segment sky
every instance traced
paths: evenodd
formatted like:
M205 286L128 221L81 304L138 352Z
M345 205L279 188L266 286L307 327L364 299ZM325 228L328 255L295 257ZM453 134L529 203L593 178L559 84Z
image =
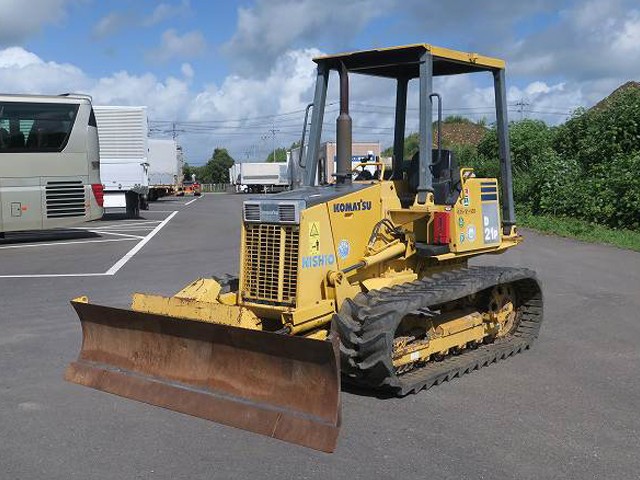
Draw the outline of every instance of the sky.
M640 80L640 5L637 0L529 0L525 2L502 0L247 0L243 2L199 0L133 1L115 0L0 0L0 92L53 94L79 92L91 94L96 105L147 105L152 137L177 137L191 165L205 164L215 147L227 148L237 161L261 161L274 146L288 146L301 136L304 106L312 100L315 68L312 57L323 54L415 43L426 43L506 59L510 119L537 118L554 125L565 120L578 107L590 107L627 80ZM379 141L384 148L392 143L393 84L383 79L353 78L351 99L355 141ZM477 74L438 79L434 88L443 95L445 114L492 122L493 93L488 77ZM330 81L325 140L333 140L338 86L334 78ZM408 130L417 129L417 94L411 85Z

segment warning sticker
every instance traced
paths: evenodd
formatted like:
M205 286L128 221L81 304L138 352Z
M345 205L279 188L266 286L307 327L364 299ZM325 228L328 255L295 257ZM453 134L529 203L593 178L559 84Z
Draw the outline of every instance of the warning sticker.
M309 227L309 255L313 256L314 255L318 255L320 251L320 222L310 222Z

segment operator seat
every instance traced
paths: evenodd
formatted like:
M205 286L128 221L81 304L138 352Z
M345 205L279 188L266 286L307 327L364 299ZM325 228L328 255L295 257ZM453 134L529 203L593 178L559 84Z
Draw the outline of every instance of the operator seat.
M432 150L432 159L431 172L433 176L433 182L434 198L435 204L442 205L454 205L458 199L461 191L461 184L460 171L456 160L454 154L451 150L441 150L441 157L438 161L438 149ZM407 173L407 178L410 191L416 192L419 185L419 152L416 152L409 162Z

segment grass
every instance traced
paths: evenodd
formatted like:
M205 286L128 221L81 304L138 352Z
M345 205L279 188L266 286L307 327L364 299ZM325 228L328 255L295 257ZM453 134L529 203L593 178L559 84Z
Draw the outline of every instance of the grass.
M520 226L543 232L593 243L603 243L613 245L622 248L640 252L640 232L636 231L622 229L618 230L581 220L565 217L559 217L544 215L533 215L527 212L517 212L517 221Z

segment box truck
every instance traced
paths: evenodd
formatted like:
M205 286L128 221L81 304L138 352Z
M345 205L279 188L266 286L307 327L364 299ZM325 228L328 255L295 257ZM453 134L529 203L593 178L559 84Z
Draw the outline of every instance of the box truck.
M104 205L105 213L125 213L127 217L132 218L139 216L139 209L148 209L147 198L149 189L148 168L148 127L146 106L94 106L94 110L98 129L100 160L100 174L104 190Z
M182 184L184 159L181 148L174 139L152 139L148 139L149 187L148 200L153 201L164 196L177 194Z
M268 193L286 190L290 187L289 168L286 162L271 163L269 162L245 162L236 164L229 169L230 182L236 187L236 191L247 191L253 193Z

